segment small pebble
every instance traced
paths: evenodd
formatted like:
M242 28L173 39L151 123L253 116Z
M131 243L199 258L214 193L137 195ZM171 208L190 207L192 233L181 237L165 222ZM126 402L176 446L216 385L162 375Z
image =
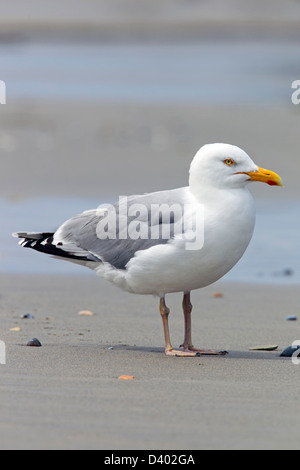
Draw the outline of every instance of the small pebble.
M94 316L94 313L90 311L86 310L82 310L84 311L81 311L77 314L80 316Z
M21 315L21 319L34 319L34 316L28 313L27 314Z
M285 319L288 321L296 321L299 319L295 316L289 316Z
M107 349L112 350L114 349L114 347L110 347Z
M13 327L12 329L11 327L9 331L14 332L20 332L21 330L21 328L19 327Z
M38 339L36 338L34 338L30 340L27 344L27 346L32 347L42 347L42 345Z
M133 376L126 375L122 375L117 378L120 380L133 380L136 378Z
M285 349L284 350L281 354L280 356L283 357L293 357L293 355L296 351L300 349L300 348L299 344L298 346L290 346Z

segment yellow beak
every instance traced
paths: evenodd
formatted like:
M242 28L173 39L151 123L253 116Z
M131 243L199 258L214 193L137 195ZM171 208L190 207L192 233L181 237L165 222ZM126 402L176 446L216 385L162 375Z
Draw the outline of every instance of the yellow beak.
M263 182L272 186L279 186L283 187L283 185L282 180L280 176L274 172L264 169L259 167L257 172L252 172L244 173L249 176L251 181L256 181Z

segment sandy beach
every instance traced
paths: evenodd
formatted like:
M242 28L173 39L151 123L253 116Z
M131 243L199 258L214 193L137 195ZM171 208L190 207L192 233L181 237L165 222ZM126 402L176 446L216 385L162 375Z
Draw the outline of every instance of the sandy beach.
M1 338L7 344L7 365L1 365L1 400L0 449L7 449L293 449L299 449L298 435L300 431L297 387L299 370L289 359L279 358L280 350L300 338L299 324L285 321L286 316L298 313L299 288L287 287L278 288L246 285L218 284L193 295L194 311L194 341L198 345L229 350L229 355L224 358L166 358L163 352L163 335L156 300L150 297L133 296L123 293L96 277L57 278L30 276L5 276L1 275ZM171 309L171 331L174 344L180 344L183 328L182 314L179 310L180 297L176 295L168 298ZM262 344L279 344L279 350L274 352L250 352L247 348ZM42 348L25 347L31 337L37 337L42 343ZM94 311L94 317L79 317L78 312L84 308ZM126 382L117 379L122 374L134 375L135 380ZM30 312L36 318L25 321L19 316ZM214 292L223 292L223 298L214 298ZM14 327L21 327L21 332L8 331Z
M4 9L0 19L0 78L7 84L7 104L0 107L0 207L3 211L0 238L0 341L5 341L7 365L0 365L0 450L84 449L124 450L131 449L212 449L286 449L299 450L299 401L297 391L300 368L279 353L300 338L299 322L286 322L286 317L299 314L299 285L282 273L298 271L289 246L298 246L299 182L299 108L291 103L291 83L299 78L299 34L300 6L291 0L262 0L257 9L247 0L218 1L184 2L177 0L148 1L144 0L72 0L48 2L44 0L0 2ZM67 200L73 209L77 201L110 202L123 195L187 186L190 161L201 145L215 141L237 144L246 150L258 164L282 175L285 189L253 184L252 191L258 204L269 203L278 218L272 229L260 225L258 241L269 245L268 255L261 249L261 263L256 266L257 252L253 256L252 272L263 277L256 284L221 282L193 294L193 330L195 346L230 351L227 357L173 358L164 356L163 332L156 298L127 295L93 274L64 275L63 267L54 274L45 256L38 272L39 254L23 253L10 233L19 230L52 230L64 212L53 207ZM167 297L171 309L170 326L174 347L182 343L183 329L180 294ZM258 345L278 345L278 351L266 352L248 350ZM51 199L51 228L42 205ZM41 349L25 346L33 336L41 340ZM86 309L95 313L90 317L78 316L78 312ZM117 380L123 374L135 376L134 381ZM34 319L20 319L23 314L33 315ZM278 283L262 284L265 278ZM30 263L36 267L35 274L30 271ZM282 220L289 221L285 231Z

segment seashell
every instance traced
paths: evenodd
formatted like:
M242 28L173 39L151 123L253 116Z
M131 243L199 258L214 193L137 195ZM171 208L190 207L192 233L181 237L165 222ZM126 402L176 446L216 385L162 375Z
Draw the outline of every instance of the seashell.
M36 338L34 338L30 340L27 344L27 346L34 347L42 347L42 345L38 339Z
M249 351L274 351L278 349L278 345L267 345L265 346L258 346L249 348Z
M9 331L14 332L20 332L21 330L21 328L19 327L13 327L12 329L11 327Z
M224 296L224 294L220 292L215 292L217 293L214 293L213 297L216 298L223 298Z
M94 316L94 313L88 310L84 310L82 311L81 311L77 314L80 316Z

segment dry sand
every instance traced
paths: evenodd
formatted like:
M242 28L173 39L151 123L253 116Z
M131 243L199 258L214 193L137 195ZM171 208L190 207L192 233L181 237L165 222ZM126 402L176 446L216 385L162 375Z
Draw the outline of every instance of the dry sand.
M278 352L250 352L247 348L261 344L278 344L280 349L300 338L299 324L285 321L286 315L298 314L299 288L283 287L219 284L194 294L194 341L199 346L226 349L231 353L225 358L168 358L163 355L163 335L156 300L150 297L133 296L121 292L94 276L66 278L7 276L1 275L1 338L7 344L7 365L0 366L1 379L0 392L0 449L269 449L299 449L299 400L297 387L300 369L288 359L281 359ZM168 298L172 310L171 329L174 345L180 344L183 326L179 295ZM43 343L43 348L31 348L24 346L31 337L36 337ZM92 317L78 317L78 311L88 308L96 314ZM120 374L134 375L135 381L118 381ZM20 314L33 313L35 320L20 320ZM212 297L217 290L224 294L223 298ZM9 332L15 326L21 327L21 332Z

